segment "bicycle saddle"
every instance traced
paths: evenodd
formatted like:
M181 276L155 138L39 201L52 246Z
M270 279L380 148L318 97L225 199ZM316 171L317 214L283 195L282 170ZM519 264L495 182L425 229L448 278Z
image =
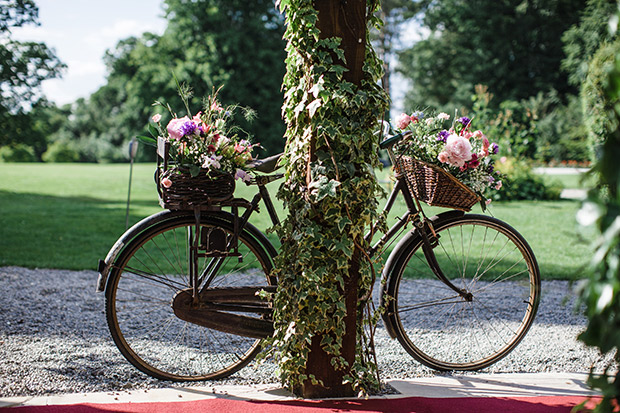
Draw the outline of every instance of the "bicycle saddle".
M275 155L262 159L258 159L250 161L247 165L249 168L259 172L266 173L271 173L279 168L278 162L283 153Z

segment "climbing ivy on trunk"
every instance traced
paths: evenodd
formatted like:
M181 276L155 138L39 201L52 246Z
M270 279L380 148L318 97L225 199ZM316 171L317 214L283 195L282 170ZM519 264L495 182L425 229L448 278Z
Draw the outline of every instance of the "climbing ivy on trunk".
M377 217L377 197L382 191L373 172L378 165L378 138L374 133L387 105L387 98L377 83L382 75L382 66L367 38L367 31L364 26L364 38L358 39L366 47L360 79L352 80L346 68L346 57L339 37L323 37L317 25L319 15L312 0L281 0L278 5L286 17L287 69L283 84L285 95L283 114L286 122L285 181L278 194L290 213L277 229L283 244L275 265L279 286L274 302L275 333L271 339L269 352L275 357L283 384L294 390L308 382L321 385L319 378L307 372L307 362L312 341L320 336L320 346L331 358L331 364L356 391L368 390L377 384L375 364L365 358L362 350L364 323L358 322L355 360L351 364L341 355L347 309L342 295L352 271L357 272L357 289L359 298L368 297L374 278L363 237L369 223ZM365 25L380 23L375 14L378 8L378 0L367 0L365 6ZM365 299L359 299L357 315L363 314ZM345 20L348 12L346 2L339 2Z

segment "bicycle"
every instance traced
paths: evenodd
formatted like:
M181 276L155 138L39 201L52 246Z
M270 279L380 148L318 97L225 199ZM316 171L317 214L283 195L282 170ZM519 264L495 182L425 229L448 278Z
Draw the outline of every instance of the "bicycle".
M142 220L122 235L99 265L98 291L105 291L106 318L113 340L125 358L139 370L156 378L175 381L191 381L223 378L246 366L260 351L261 340L273 333L271 304L258 291L276 292L277 282L270 274L277 251L268 238L248 220L262 202L274 226L280 222L266 185L282 177L276 170L279 155L252 163L255 176L250 184L258 189L252 200L235 198L186 210L166 210ZM367 255L375 256L405 232L386 260L382 275L381 305L385 307L382 318L390 337L397 340L411 356L426 366L438 370L478 370L489 366L509 354L525 336L535 317L540 297L540 275L535 256L524 238L513 228L498 219L461 210L448 210L427 219L392 148L395 143L407 138L407 134L397 134L381 142L380 147L386 150L396 168L395 182L384 208L387 215L400 195L408 209L377 241L373 241ZM166 156L165 149L158 147L158 162Z

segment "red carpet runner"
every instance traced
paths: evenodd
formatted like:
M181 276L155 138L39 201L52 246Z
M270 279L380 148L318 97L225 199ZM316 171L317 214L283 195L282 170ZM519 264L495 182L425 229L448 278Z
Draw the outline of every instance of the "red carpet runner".
M25 406L2 409L2 413L96 413L113 412L136 413L198 413L206 412L229 413L311 413L356 412L431 413L439 412L512 413L569 413L573 407L584 401L586 397L563 396L563 397L469 398L424 398L420 397L360 400L284 401L253 401L218 398L184 402L89 404L38 406ZM589 407L593 406L591 401Z

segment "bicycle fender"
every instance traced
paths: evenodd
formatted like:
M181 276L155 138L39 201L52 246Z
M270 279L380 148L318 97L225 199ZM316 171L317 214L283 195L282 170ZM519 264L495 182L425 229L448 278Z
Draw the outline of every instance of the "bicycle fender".
M99 274L96 291L99 292L104 292L111 265L127 243L143 231L153 225L161 221L177 215L180 213L166 210L156 214L146 217L131 227L121 235L109 251L104 260L99 260L98 265L98 272Z
M382 318L387 331L392 340L396 338L396 329L393 323L393 318L390 313L390 308L393 312L393 305L386 301L387 294L390 282L390 275L394 266L404 250L417 238L421 237L417 229L413 228L399 241L390 254L384 266L382 274L382 289L380 297L380 305L384 310L382 313ZM434 226L444 222L460 218L464 215L464 211L450 210L429 218Z
M166 210L145 218L134 225L130 228L117 240L108 253L104 260L99 260L98 269L99 274L96 291L104 293L111 266L114 262L119 254L128 243L138 235L152 226L166 220L194 213L186 211L176 211ZM272 258L276 256L277 252L271 243L263 233L250 223L246 223L244 229L263 245ZM215 218L230 222L232 222L233 215L227 212L220 211L218 212L209 212L205 214Z

